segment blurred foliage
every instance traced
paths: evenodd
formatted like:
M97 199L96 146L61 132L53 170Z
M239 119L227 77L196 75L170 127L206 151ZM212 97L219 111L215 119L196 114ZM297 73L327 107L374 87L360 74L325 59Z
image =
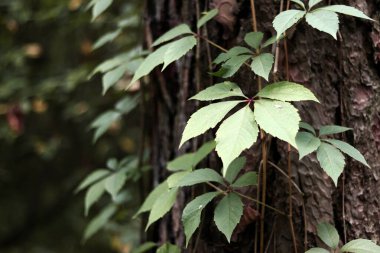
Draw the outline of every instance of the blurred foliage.
M119 159L136 154L139 149L139 132L138 103L130 105L137 94L125 94L124 87L129 75L122 75L103 98L102 94L101 75L96 74L89 80L90 74L99 63L135 48L140 38L139 20L142 1L114 1L108 10L91 23L91 13L86 10L87 0L0 0L0 185L0 252L8 253L29 252L33 253L52 252L93 252L129 252L132 242L138 241L139 221L126 222L133 213L117 202L112 221L105 226L110 233L99 233L85 244L81 244L83 232L90 219L83 216L83 196L74 195L73 191L85 176L98 168L105 167L106 161L113 157ZM102 129L101 137L94 144L93 139L95 120L105 113L116 110L118 114L114 121L106 120L107 126ZM138 193L127 190L137 183L131 181L131 187L122 192L123 204L128 199L133 200L128 208L137 208L138 198L132 197ZM99 204L94 206L89 217L97 217L103 207L108 206L112 198L104 195ZM102 36L117 31L116 35L106 38L101 41ZM128 111L128 124L125 124L125 115ZM112 45L106 44L112 40Z

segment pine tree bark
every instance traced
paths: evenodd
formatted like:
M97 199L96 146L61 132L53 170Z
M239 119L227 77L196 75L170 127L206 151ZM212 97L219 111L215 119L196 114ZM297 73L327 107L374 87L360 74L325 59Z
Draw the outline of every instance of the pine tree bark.
M323 221L332 223L338 228L342 241L358 238L366 238L380 242L380 87L380 28L378 24L352 18L340 16L341 26L338 41L302 23L289 33L288 43L289 51L289 74L292 81L303 84L312 90L322 103L297 103L302 119L317 128L326 124L344 125L353 128L353 132L339 136L359 149L365 156L372 168L368 169L348 158L344 173L337 188L319 166L315 156L311 156L299 161L296 151L291 151L292 178L303 194L293 190L292 198L294 207L293 220L298 252L303 252L311 246L324 246L316 237L316 225ZM167 176L166 165L167 161L182 153L195 150L204 140L212 138L212 134L191 141L178 151L178 146L183 129L190 114L201 105L186 99L216 81L209 77L208 51L213 59L219 53L217 49L209 47L203 40L198 48L162 73L156 70L151 76L148 91L153 98L149 115L154 176L154 182L158 183ZM146 2L146 45L169 29L181 23L187 23L193 27L201 12L224 3L230 6L215 20L209 23L207 33L201 34L229 49L241 41L245 33L252 31L250 1L246 0L238 1L235 11L233 0L195 1L156 0ZM246 203L245 216L229 244L212 223L212 210L206 210L198 237L194 236L189 249L182 252L254 252L256 225L260 220L253 214L258 208L254 203ZM206 189L196 188L182 191L171 213L164 218L154 232L159 241L171 241L183 247L184 237L180 219L183 208L187 201ZM288 218L267 210L265 217L265 241L268 252L286 253L293 252L293 247ZM268 171L268 204L285 211L288 207L288 180L270 165ZM256 0L258 27L268 37L274 34L271 22L280 9L280 1ZM285 171L287 166L287 144L274 139L271 142L269 160ZM357 7L376 20L380 17L380 1L353 0L348 2L331 1L335 4L347 4ZM248 95L257 91L256 80L249 69L243 69L233 78ZM245 170L258 170L261 154L258 143L244 154L249 158ZM278 73L271 77L272 81L285 79L285 60L282 42L280 48ZM213 168L220 168L220 163L214 153L205 164ZM256 197L256 189L250 189L249 194Z

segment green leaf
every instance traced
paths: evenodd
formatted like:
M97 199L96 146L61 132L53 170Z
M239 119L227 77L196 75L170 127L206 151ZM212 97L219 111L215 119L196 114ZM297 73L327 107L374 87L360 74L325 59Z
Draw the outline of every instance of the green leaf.
M215 171L211 169L200 169L193 171L186 175L178 182L176 186L182 187L185 186L190 186L201 183L210 182L216 182L222 184L224 184L223 178Z
M213 9L207 12L198 20L197 24L197 28L200 28L201 27L216 16L218 15L219 11L218 9Z
M324 10L317 9L317 10L310 12L306 14L306 21L309 25L318 30L329 34L335 38L333 39L337 39L337 33L339 29L339 19L337 14L333 12Z
M304 122L300 122L299 126L304 129L307 130L312 133L316 136L316 132L314 128L309 124Z
M304 253L331 253L325 249L321 248L312 248L307 251Z
M239 56L234 56L229 59L222 65L222 69L226 70L225 71L222 76L224 78L232 77L241 67L247 60L251 58L251 56L249 55L237 55Z
M213 128L225 117L227 113L237 105L244 101L228 101L222 102L212 104L204 107L193 113L188 121L183 133L181 141L179 146L182 147L183 143L190 139L200 135L207 131L208 129Z
M118 30L108 33L99 38L94 44L92 48L94 50L95 50L101 47L107 43L112 41L121 34L122 29L118 29Z
M90 209L93 204L98 201L105 191L104 182L103 180L93 185L87 190L85 198L85 216L87 216Z
M181 24L173 28L161 36L156 40L154 42L152 46L154 47L158 45L171 40L181 35L188 34L192 34L192 32L188 25L184 24Z
M341 248L340 252L344 252L361 253L379 253L380 251L380 246L377 245L373 242L369 240L365 239L358 239L351 241L346 244Z
M296 137L296 141L298 149L299 154L299 158L300 160L305 156L317 150L321 143L320 139L316 137L312 134L307 132L298 132L297 136Z
M136 108L140 100L140 95L131 96L127 95L125 97L120 100L116 103L115 108L117 110L121 113L126 114Z
M263 43L261 47L262 49L267 47L271 45L284 38L284 35L281 35L278 39L277 36L273 36L267 40L267 41Z
M102 228L109 220L116 211L117 210L116 206L112 205L102 211L101 213L91 220L91 221L87 226L84 233L84 237L83 240L86 241Z
M264 34L261 32L250 32L245 35L244 40L248 45L255 49L258 49L262 41Z
M167 164L167 169L170 171L174 171L172 172L179 171L184 170L184 171L193 169L195 153L189 153L180 156L171 161Z
M297 4L303 8L305 11L306 9L306 8L304 4L301 0L290 0L293 2Z
M323 1L324 0L309 0L308 4L309 8L309 10L316 5Z
M134 216L133 218L135 218L141 213L146 212L151 210L155 202L158 198L161 195L169 190L168 183L165 181L160 184L149 194L140 208Z
M282 81L265 86L257 95L259 97L266 98L283 101L304 101L309 100L319 102L319 101L310 90L306 88L302 85L295 83L286 81Z
M300 20L303 18L306 13L305 11L297 10L288 10L283 12L282 12L278 15L275 18L273 22L273 26L277 33L277 39L288 29L294 25Z
M374 21L374 20L365 15L363 12L353 7L344 5L331 5L329 6L325 6L318 9L319 10L323 10L330 11L343 14L352 16L369 20Z
M131 82L127 88L130 86L142 77L149 74L154 68L160 65L164 62L164 56L166 52L171 46L171 45L176 42L176 41L164 45L153 52L146 57L136 71L133 78Z
M227 169L223 168L223 174L225 174L225 179L230 183L232 183L235 179L236 177L244 166L246 162L246 158L244 157L238 157L231 163Z
M224 121L219 128L216 134L216 150L219 156L222 160L224 168L228 168L232 161L240 155L242 151L249 148L256 142L258 134L258 127L255 121L253 113L249 106L245 106ZM226 172L224 170L223 174L224 176Z
M157 249L156 253L181 253L181 249L176 245L170 244L171 243L166 243L164 244L160 247Z
M247 98L243 93L240 88L236 83L225 81L226 82L219 83L207 88L196 95L190 98L191 99L202 101L209 101L226 98L229 97L233 97L237 96L240 97Z
M102 94L104 95L108 90L110 88L118 82L125 74L129 68L129 64L124 64L108 72L102 77L102 81L103 89Z
M232 187L245 187L255 185L257 185L257 173L255 172L248 172L238 178L232 185Z
M84 189L90 185L98 181L98 180L106 178L106 176L110 175L110 171L103 169L99 169L89 174L80 184L75 191L75 193L76 193Z
M287 102L269 100L265 99L261 99L256 101L254 105L255 108L254 113L256 121L263 130L275 137L287 142L296 148L296 137L299 127L300 117L297 110L294 106Z
M252 54L252 51L246 47L236 46L224 53L220 53L217 58L212 62L215 64L219 64L225 62L233 57L246 54Z
M168 65L177 60L183 56L194 47L197 43L197 41L194 36L188 36L173 42L166 52L165 51L164 60L164 65L162 70L164 70Z
M105 188L107 192L111 195L114 200L115 200L117 195L124 185L127 179L127 175L126 177L124 170L120 172L116 173L109 177L105 180Z
M171 188L176 187L181 180L187 175L192 172L188 171L179 171L181 172L177 172L170 175L166 180L168 184L168 187Z
M153 242L146 242L144 243L137 248L132 251L131 253L142 253L146 252L151 249L157 247L157 244Z
M150 212L150 213L146 229L147 230L151 224L155 222L159 219L163 217L172 207L175 203L178 191L178 188L171 188L160 195L155 201Z
M92 13L92 21L93 21L101 14L112 4L113 0L97 0L93 6Z
M333 145L344 153L348 155L359 162L366 166L370 168L363 155L355 148L349 144L345 142L338 140L328 139L323 140Z
M120 112L112 111L108 111L98 116L91 124L91 128L96 129L93 140L95 142L105 133L112 124L113 122L117 120L121 117L121 113Z
M257 56L252 59L251 68L254 73L262 77L266 80L268 81L270 71L271 71L274 61L274 57L272 54L268 53L264 53Z
M339 243L339 235L335 227L328 223L319 223L317 227L317 233L320 239L328 246L333 249L336 249Z
M182 216L182 221L184 228L184 232L186 236L186 248L191 238L191 237L199 226L201 219L201 213L208 203L209 203L219 194L221 193L217 192L210 192L199 196L187 204L183 211Z
M342 133L353 129L351 128L350 128L334 125L325 125L327 126L322 126L319 131L319 136L325 135L329 135L333 134Z
M193 164L193 168L194 167L201 161L209 154L214 150L216 146L216 142L214 141L209 141L202 145L195 153Z
M239 196L235 193L230 193L223 198L215 208L214 216L214 220L217 227L226 237L229 243L233 232L235 228L239 222L243 213L243 204Z
M335 184L336 185L337 185L338 179L341 174L342 174L344 167L345 163L345 159L342 153L332 145L325 143L321 143L317 151L317 158L321 166L327 174L331 177Z

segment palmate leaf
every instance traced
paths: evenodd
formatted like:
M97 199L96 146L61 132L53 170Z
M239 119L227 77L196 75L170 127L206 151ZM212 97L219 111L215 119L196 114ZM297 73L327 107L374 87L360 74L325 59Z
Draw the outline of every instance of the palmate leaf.
M197 28L199 28L206 24L206 23L212 19L217 15L218 15L219 11L218 9L213 9L207 12L198 20L197 24Z
M345 127L334 125L325 125L327 126L322 126L319 131L319 136L335 134L340 133L342 133L353 129Z
M299 127L300 117L297 110L294 106L287 102L269 100L265 99L261 99L256 101L254 105L255 108L254 113L256 121L262 129L273 136L278 138L289 143L294 147L297 148L296 141L296 137Z
M242 151L252 146L256 142L258 135L258 127L255 121L253 113L249 106L245 106L224 121L219 128L216 134L216 150L223 163L223 168L228 168L232 161L240 155ZM224 176L226 172L224 170L223 174Z
M193 113L188 121L186 126L183 132L182 138L179 146L181 147L183 143L192 138L204 133L206 131L211 128L213 128L225 117L227 113L231 110L237 105L244 101L228 101L222 102L212 104L204 107Z
M316 136L316 132L314 128L309 124L305 122L300 122L300 128L304 128L303 129L307 130L312 133Z
M83 240L86 241L102 228L109 220L112 216L117 210L116 206L112 205L102 211L101 213L91 220L91 221L87 226L85 230Z
M161 218L171 209L175 202L177 196L178 190L178 188L172 188L162 193L155 201L151 209L146 228L146 231L149 227L149 226L159 219Z
M354 159L366 166L370 168L363 155L355 148L349 144L345 142L338 140L328 139L323 140L333 145L344 153L345 153Z
M261 32L250 32L245 35L244 40L248 45L255 49L258 49L262 41L264 34Z
M304 253L331 253L325 249L321 248L312 248L307 251Z
M246 162L246 158L244 156L236 158L236 159L231 163L227 169L223 168L223 171L226 171L222 174L225 174L225 179L230 183L232 183L236 178L239 173L244 166Z
M177 26L168 31L157 39L154 42L152 46L154 47L158 45L171 40L181 35L188 34L192 34L192 32L188 25L184 24L181 24Z
M335 38L333 39L337 39L337 33L339 29L339 19L337 14L333 12L324 10L317 9L317 10L310 12L306 14L306 21L309 25L318 30L329 34Z
M328 223L319 223L317 227L317 233L320 239L328 246L333 249L336 249L339 243L339 235L335 227Z
M182 221L184 228L184 232L186 236L186 246L187 246L193 234L199 226L201 219L201 213L208 203L209 203L219 194L221 193L217 192L210 192L199 196L187 204L183 211L182 216Z
M361 11L353 7L344 5L328 5L330 6L325 6L318 9L319 10L323 10L330 11L338 13L356 17L365 19L369 20L374 21L374 20L370 18Z
M176 186L182 187L186 186L190 186L201 183L210 182L216 182L222 184L224 184L223 178L214 170L206 168L207 169L198 169L187 174L178 182Z
M190 99L202 101L209 101L226 98L229 97L233 97L237 96L240 97L247 98L243 93L240 88L236 83L225 81L226 82L219 83L207 88L200 92L196 95L190 98Z
M238 178L231 186L234 187L238 188L243 187L251 186L253 185L257 185L257 173L255 172L248 172Z
M257 95L258 97L271 99L283 101L304 101L309 100L319 102L319 101L311 91L302 85L295 83L286 81L282 81L265 86Z
M194 36L188 36L173 42L164 55L164 65L162 70L164 70L168 65L177 60L183 56L194 47L197 43L197 41Z
M331 145L326 143L321 143L317 151L317 158L321 166L326 173L331 177L334 182L335 185L337 185L339 176L342 174L344 167L345 163L345 159L343 155L338 149Z
M240 220L243 213L243 204L239 196L235 193L230 193L222 199L216 207L214 213L214 220L217 227L226 237L229 243L233 232Z
M296 139L297 147L298 147L299 157L300 160L305 156L317 150L321 143L320 139L316 137L312 134L307 132L298 132Z
M161 195L169 190L168 183L165 181L160 184L149 194L142 205L134 216L133 218L135 218L141 213L146 212L151 210L155 202L158 198Z
M340 252L344 252L361 253L376 253L380 252L380 246L377 245L373 242L369 240L363 239L358 239L351 241L346 244L341 248Z
M232 77L241 67L247 60L251 58L251 56L249 55L237 55L239 56L234 56L227 60L222 66L223 73L221 76L221 77L226 78Z
M282 12L278 15L275 18L273 22L273 26L277 33L277 38L278 38L288 29L294 25L305 16L306 12L305 11L297 10L288 10L283 12Z
M308 4L309 10L312 8L316 5L323 1L324 0L309 0Z
M271 45L284 38L284 37L283 33L280 37L274 36L273 36L263 43L261 47L262 49L267 47Z
M259 76L263 77L264 79L268 81L269 74L272 68L274 61L274 57L272 54L268 53L264 53L257 56L252 59L251 68L254 73Z

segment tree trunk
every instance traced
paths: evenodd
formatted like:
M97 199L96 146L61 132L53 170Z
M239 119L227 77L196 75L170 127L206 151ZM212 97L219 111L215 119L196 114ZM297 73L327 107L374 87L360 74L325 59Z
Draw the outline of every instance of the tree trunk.
M317 127L327 124L343 125L353 128L353 132L340 136L342 140L349 142L362 152L372 168L368 169L348 158L344 173L337 188L319 166L315 156L310 156L299 161L297 151L291 150L292 180L297 184L303 195L293 187L293 221L298 252L303 252L311 246L324 246L316 237L316 225L324 220L336 225L343 242L356 238L366 238L380 242L380 100L380 28L378 24L340 15L341 27L337 42L329 36L314 29L302 22L295 30L289 33L288 44L290 80L304 85L312 90L322 103L296 103L303 120ZM209 77L209 51L213 60L220 52L200 40L200 46L162 73L158 70L151 75L148 91L154 99L149 106L150 112L149 116L154 176L154 183L161 181L167 176L166 163L181 153L195 150L204 139L212 139L212 134L191 141L178 151L178 146L183 129L190 114L201 105L187 99L202 89L220 80ZM260 219L248 218L249 210L259 210L257 204L245 202L244 219L233 236L231 244L218 232L212 220L212 207L204 213L199 236L194 236L188 249L182 252L253 252L260 230L256 229ZM200 13L222 2L233 5L235 0L193 1L159 0L146 2L146 42L149 47L152 40L177 24L186 23L193 27ZM225 15L226 19L218 18L208 24L208 30L201 33L227 49L241 42L245 33L252 31L250 0L241 0L237 5L234 14L231 8L224 9L219 15ZM265 246L269 252L285 253L294 252L288 217L279 215L267 209L265 216ZM169 241L184 246L184 236L180 219L184 204L205 189L199 187L182 191L171 213L161 221L155 233L161 242ZM288 179L269 165L268 170L268 204L288 213ZM280 1L256 0L256 12L258 23L258 30L264 32L267 38L274 34L271 22L280 10ZM286 172L287 168L287 143L272 139L270 147L269 160ZM256 79L248 68L244 68L233 78L248 95L257 91ZM354 0L342 3L357 7L373 18L379 20L380 12L380 1ZM245 170L258 170L261 154L258 143L244 154L249 158ZM286 80L286 62L284 43L280 43L278 72L269 81ZM222 167L213 153L205 165L215 168ZM256 189L250 189L249 193L256 197ZM332 1L336 4L344 1Z

